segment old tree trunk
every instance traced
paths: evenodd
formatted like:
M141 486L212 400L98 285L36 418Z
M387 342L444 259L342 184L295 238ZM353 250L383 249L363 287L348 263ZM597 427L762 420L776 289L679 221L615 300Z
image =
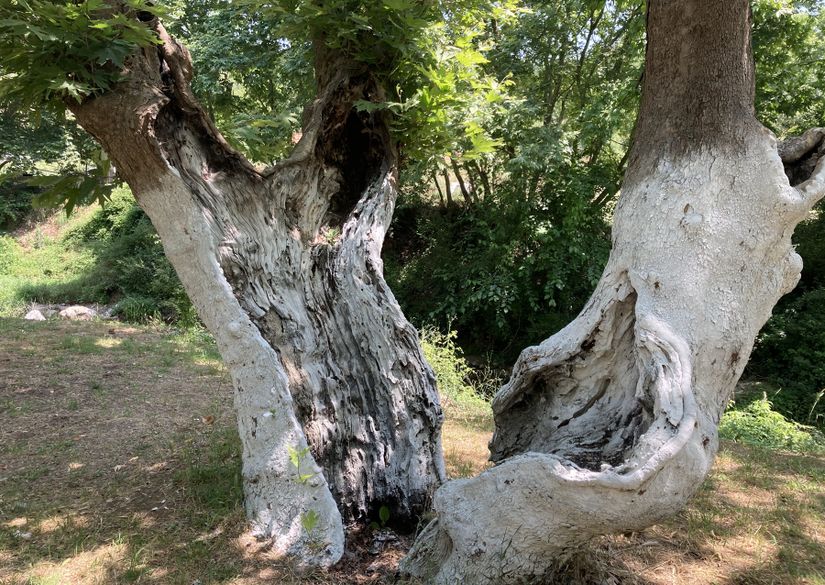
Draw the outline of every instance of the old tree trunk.
M344 523L365 520L386 505L394 522L412 521L430 505L432 492L445 478L440 441L441 414L433 376L420 351L417 334L404 317L383 278L380 252L395 200L396 155L384 117L354 112L354 100L381 100L381 89L368 72L318 46L316 54L317 99L306 109L303 137L290 158L265 172L255 168L228 146L190 92L191 63L187 52L154 21L162 44L144 50L130 61L127 79L114 91L71 107L80 124L100 141L156 227L166 252L205 324L215 336L234 383L238 422L243 448L243 474L247 512L258 535L272 539L276 549L318 565L338 561L344 547Z
M612 254L597 289L579 317L559 333L521 354L509 383L500 390L493 403L497 429L489 447L498 465L474 478L449 482L438 490L433 503L438 516L420 536L402 568L435 583L517 583L552 574L553 564L595 535L641 529L677 512L697 489L710 469L718 444L716 427L749 356L756 336L778 299L796 285L802 265L790 242L793 229L822 195L825 180L822 162L812 169L823 132L817 129L782 149L781 159L774 136L758 123L754 115L753 65L750 48L750 16L748 0L648 0L648 43L642 103L634 147L614 220ZM790 186L782 160L791 167L807 167L798 186Z

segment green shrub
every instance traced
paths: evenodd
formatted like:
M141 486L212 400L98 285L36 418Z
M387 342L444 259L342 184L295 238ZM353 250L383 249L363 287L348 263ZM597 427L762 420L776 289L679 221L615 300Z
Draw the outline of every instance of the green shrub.
M771 397L775 408L790 419L815 425L825 428L825 401L817 401L817 395L825 386L825 289L816 289L800 294L780 307L761 332L748 369L748 375L759 376L782 390Z
M0 229L11 230L18 226L32 211L32 199L37 190L22 184L18 181L12 180L7 180L3 181L0 175Z
M726 412L721 421L719 431L721 437L732 440L773 449L779 449L796 452L805 452L820 453L825 452L825 436L815 428L790 421L780 413L773 410L771 402L765 396L752 402L740 410L735 408Z
M156 301L150 297L134 296L127 296L119 301L114 308L113 315L124 321L139 323L162 319L160 309Z
M424 356L434 371L442 403L445 408L453 408L475 410L489 410L489 403L481 397L477 387L470 383L473 378L473 371L465 360L461 349L456 343L457 334L454 330L445 334L432 327L427 327L422 330L420 335Z
M461 334L461 345L473 351L493 352L502 363L511 363L525 345L537 343L566 325L581 310L602 273L610 247L609 230L597 212L583 210L579 213L570 209L587 201L584 187L578 186L567 192L555 192L533 202L525 202L513 195L458 210L446 210L422 201L410 201L400 205L384 255L387 280L403 309L413 323L434 323L444 329L450 322ZM554 212L548 211L554 196L575 200Z

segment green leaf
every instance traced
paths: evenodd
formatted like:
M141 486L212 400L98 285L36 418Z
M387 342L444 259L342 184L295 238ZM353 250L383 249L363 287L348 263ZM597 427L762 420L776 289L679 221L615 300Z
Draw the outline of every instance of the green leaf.
M302 457L300 451L291 446L287 446L290 461L294 467L299 468L301 461Z
M382 525L386 525L390 518L390 512L389 508L384 504L379 510L379 518Z
M307 533L312 533L318 525L320 521L320 514L315 510L309 510L301 515L301 524L304 529Z

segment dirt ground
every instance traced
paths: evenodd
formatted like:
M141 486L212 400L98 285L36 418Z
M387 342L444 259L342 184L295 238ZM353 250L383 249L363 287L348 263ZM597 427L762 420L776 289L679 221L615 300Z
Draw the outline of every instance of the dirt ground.
M353 536L343 562L333 571L300 572L268 553L265 545L245 536L240 481L240 459L231 405L231 386L213 346L206 336L176 334L165 328L131 327L116 323L51 321L36 323L0 318L0 585L79 585L141 583L179 585L243 585L305 583L341 584L396 583L396 567L410 541L408 536L393 537L381 547L374 528ZM668 523L643 532L605 538L569 561L555 582L636 585L738 584L825 585L825 459L725 445L712 474L688 509ZM484 468L491 427L489 417L449 411L443 441L451 476L470 476Z

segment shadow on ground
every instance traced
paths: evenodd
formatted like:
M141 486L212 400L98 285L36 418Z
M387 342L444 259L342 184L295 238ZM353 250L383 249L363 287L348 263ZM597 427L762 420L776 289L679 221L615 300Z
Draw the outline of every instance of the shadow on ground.
M167 328L131 327L116 323L48 321L41 324L0 318L0 585L77 585L142 583L172 585L215 585L396 583L395 570L409 539L373 555L368 552L368 533L351 539L348 555L333 572L302 573L276 560L263 545L244 534L239 448L231 407L231 384L212 343L206 336L178 334ZM602 539L564 564L553 583L605 585L769 584L824 585L825 576L825 460L726 444L712 474L689 507L672 521L643 532ZM473 475L488 466L486 444L492 428L489 417L448 412L443 442L451 476Z

